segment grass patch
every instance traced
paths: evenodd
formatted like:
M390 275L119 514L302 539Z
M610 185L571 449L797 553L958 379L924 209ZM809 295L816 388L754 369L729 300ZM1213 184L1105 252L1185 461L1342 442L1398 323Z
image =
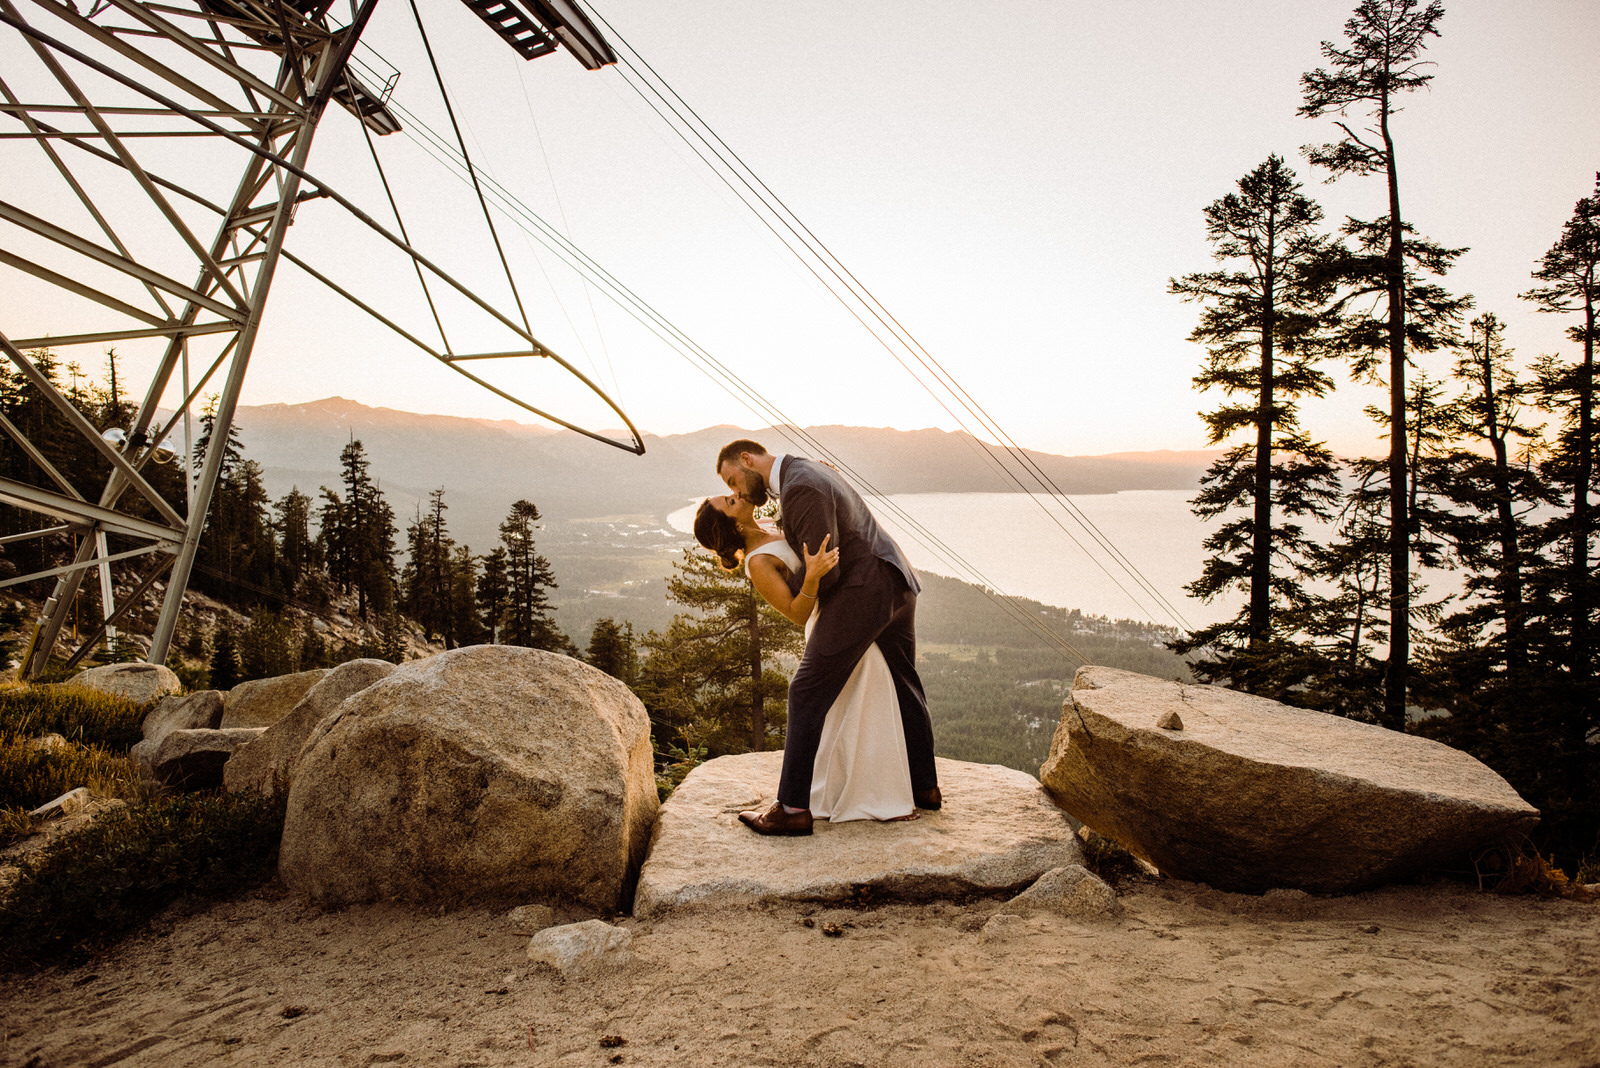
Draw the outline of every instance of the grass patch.
M141 739L145 708L125 698L72 687L0 687L0 734L29 736L56 733L81 745L125 751Z
M147 782L136 762L126 755L93 745L84 746L70 744L40 745L36 739L0 734L0 807L36 807L75 787L86 786L98 797L139 798Z
M151 799L160 787L133 759L98 746L82 746L69 743L41 746L36 739L0 733L0 848L35 830L38 822L28 812L79 786L87 786L97 798L120 798L131 801Z
M274 876L287 799L248 794L193 794L136 803L106 814L84 830L68 834L25 863L20 877L0 907L0 968L15 970L81 957L113 944L177 900L208 901L236 896L265 882Z

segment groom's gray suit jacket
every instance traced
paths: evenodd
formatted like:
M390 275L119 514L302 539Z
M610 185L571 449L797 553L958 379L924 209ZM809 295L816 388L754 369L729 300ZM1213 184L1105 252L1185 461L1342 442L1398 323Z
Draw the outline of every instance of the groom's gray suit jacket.
M921 586L913 569L894 540L882 529L858 493L829 465L787 454L778 472L785 540L803 561L807 547L815 553L825 536L840 553L839 565L819 580L819 616L789 690L789 728L778 798L791 806L807 807L814 760L826 714L861 657L876 642L894 677L911 770L913 790L927 790L937 785L931 724L921 681L915 669L915 601Z
M832 608L841 589L883 584L893 579L880 568L879 560L892 565L913 593L920 593L920 581L896 542L881 528L861 497L832 466L791 454L783 458L779 482L782 490L781 505L785 540L803 561L806 548L816 552L825 535L840 554L838 567L820 579L819 603ZM822 640L824 652L848 643L861 628L876 630L882 627L856 614L825 611L811 640ZM796 590L801 576L795 576ZM830 633L823 635L825 624Z

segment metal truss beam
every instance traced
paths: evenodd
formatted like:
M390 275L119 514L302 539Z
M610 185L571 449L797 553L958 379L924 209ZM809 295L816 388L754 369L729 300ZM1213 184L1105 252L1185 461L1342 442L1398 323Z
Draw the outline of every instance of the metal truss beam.
M38 529L0 528L0 544L22 546L71 534L77 541L70 561L4 579L0 587L50 584L19 674L36 678L53 660L86 577L98 572L101 627L64 653L69 667L123 623L150 627L147 659L165 661L227 450L213 447L195 470L190 429L203 390L221 381L210 413L212 442L227 442L278 264L287 258L453 369L536 415L611 445L642 453L642 440L626 416L591 382L511 319L305 170L314 136L329 103L336 101L381 135L399 128L386 103L393 79L377 94L363 87L347 68L378 0L348 0L340 26L327 19L332 0L97 0L92 8L65 0L0 0L0 173L56 178L60 197L35 198L25 182L7 182L0 206L0 293L16 280L47 289L71 309L59 331L0 331L0 357L95 459L96 471L58 470L50 450L0 413L0 430L18 447L0 471L0 504L42 517ZM313 197L333 201L518 337L509 352L460 355L428 345L283 249L295 209ZM125 426L96 427L44 369L40 351L147 341L160 359ZM603 399L634 434L631 446L557 418L454 366L455 361L524 354L552 358ZM527 1L534 19L590 68L613 61L609 49L571 0ZM173 452L182 455L184 491L169 501L148 474L148 464ZM110 565L149 554L157 557L129 595L116 594ZM165 575L153 624L136 609L158 590ZM196 138L206 143L208 166L193 166ZM236 169L218 169L217 155L232 154ZM98 497L84 489L86 473L99 481ZM175 387L182 395L175 411L166 400Z

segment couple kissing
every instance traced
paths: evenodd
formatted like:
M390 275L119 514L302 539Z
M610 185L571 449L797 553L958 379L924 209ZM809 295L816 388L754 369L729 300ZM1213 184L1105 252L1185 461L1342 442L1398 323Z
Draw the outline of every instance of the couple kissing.
M916 819L917 809L938 810L942 802L935 769L932 725L922 684L915 668L915 606L921 583L897 544L881 528L859 495L831 465L793 455L768 453L760 443L741 438L724 446L717 458L717 473L731 493L704 500L694 520L695 538L730 570L742 566L758 593L781 613L807 630L804 651L788 691L788 729L777 799L768 810L740 812L740 821L761 835L810 835L815 821ZM758 524L753 513L770 499L779 502L783 534Z

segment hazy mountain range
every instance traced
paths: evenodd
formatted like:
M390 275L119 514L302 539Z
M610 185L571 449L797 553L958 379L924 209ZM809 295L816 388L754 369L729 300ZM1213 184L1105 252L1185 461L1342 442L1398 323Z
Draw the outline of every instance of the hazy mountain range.
M267 488L275 499L294 486L316 498L322 485L339 488L339 453L352 438L360 440L402 531L430 491L444 486L448 525L457 542L487 552L512 501L533 500L549 522L624 516L655 523L693 498L721 489L713 470L716 451L730 439L748 435L779 452L786 442L778 431L719 426L681 435L645 436L646 454L638 457L573 433L513 422L408 413L335 397L307 403L239 407L236 422L245 457L261 464ZM938 492L1016 492L1021 488L1002 475L972 436L959 432L824 426L805 430L848 464L859 480L882 494ZM1192 489L1216 453L1169 451L1069 457L1026 451L1027 458L1064 493L1093 494L1142 489Z

